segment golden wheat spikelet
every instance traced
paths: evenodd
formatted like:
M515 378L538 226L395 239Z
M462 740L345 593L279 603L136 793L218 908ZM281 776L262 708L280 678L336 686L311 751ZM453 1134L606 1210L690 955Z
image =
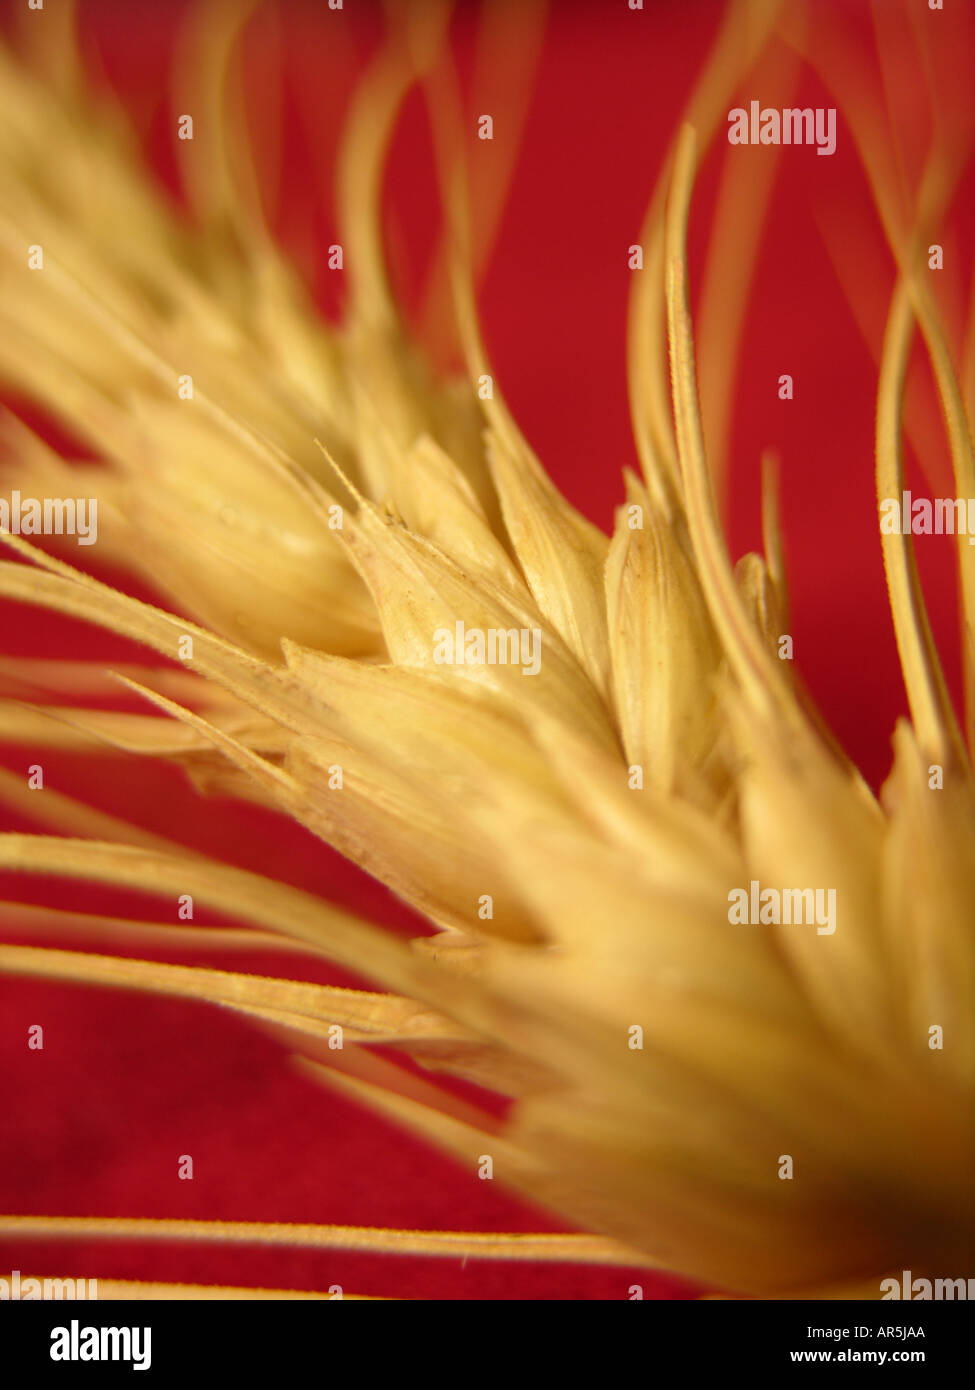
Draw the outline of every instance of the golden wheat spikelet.
M318 1080L358 1098L474 1167L490 1155L497 1178L573 1223L579 1237L499 1237L267 1227L263 1237L357 1248L585 1258L671 1269L713 1287L766 1297L873 1295L890 1270L952 1269L970 1257L975 1224L969 1177L975 1148L975 797L969 760L930 637L908 536L883 536L893 615L913 719L896 730L894 767L880 802L824 733L775 649L787 603L771 484L766 491L766 554L732 564L720 527L704 442L687 287L685 232L697 162L744 70L774 32L780 5L734 3L647 214L645 272L635 299L629 370L643 479L630 476L610 539L574 510L551 483L497 392L477 326L462 166L451 145L441 12L432 6L401 19L353 113L343 165L347 255L358 264L348 319L340 332L320 322L215 148L211 187L237 231L177 227L115 128L76 87L58 97L7 50L0 52L0 369L7 381L67 422L96 449L102 553L155 587L193 621L131 598L9 532L0 594L110 629L183 666L119 676L153 712L50 711L6 701L7 736L29 746L113 746L186 762L200 786L269 804L343 852L427 918L432 934L409 944L297 889L160 844L132 826L101 833L96 817L48 794L54 825L86 837L2 835L0 867L182 895L375 981L377 993L38 947L0 946L0 970L220 1001L283 1036ZM441 179L454 230L454 298L470 376L440 381L407 335L382 271L376 189L395 114L416 82L442 113ZM901 273L883 349L876 438L879 498L899 493L902 381L916 318L939 378L960 497L975 493L969 425L936 307L911 262L913 227L900 225L882 181L876 192ZM26 493L68 495L71 467L24 426L7 419L5 475ZM815 920L741 925L728 907L757 884L776 895L823 892ZM502 1122L436 1084L437 1073L474 1081L512 1100ZM217 5L208 31L212 53L229 52L245 12ZM68 1218L5 1217L0 1231L25 1235L75 1229ZM245 1229L185 1226L156 1235L242 1239ZM370 1050L395 1048L431 1071L427 1083ZM53 137L60 151L57 193L38 171ZM971 553L959 546L968 623L975 594ZM934 150L931 200L950 196ZM802 1165L802 1183L782 1182L783 1155ZM30 243L44 243L43 276L28 267ZM88 1221L79 1229L119 1234L120 1223ZM50 677L73 689L67 662Z

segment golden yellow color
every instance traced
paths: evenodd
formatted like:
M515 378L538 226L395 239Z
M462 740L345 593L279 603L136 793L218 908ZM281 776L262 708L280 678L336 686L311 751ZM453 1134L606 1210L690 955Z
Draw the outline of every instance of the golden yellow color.
M732 367L713 347L735 333L714 317L700 357L714 367L699 399L683 249L696 161L782 17L780 4L733 3L649 210L629 343L634 425L641 461L608 540L558 494L498 395L481 402L473 383L490 368L477 332L461 160L444 137L441 176L455 234L453 288L469 377L439 382L405 335L382 270L376 188L400 100L419 81L443 115L453 98L437 13L397 22L350 118L342 195L353 303L341 333L318 322L231 171L241 164L229 115L196 233L174 226L109 119L88 107L66 37L59 97L8 53L0 54L0 370L97 450L105 553L159 588L194 624L113 591L17 537L3 537L22 560L0 564L0 593L125 633L172 661L192 635L188 668L121 673L156 710L149 717L7 706L8 729L26 743L93 747L93 738L186 762L200 785L266 801L342 851L430 919L432 934L412 946L292 888L189 855L49 795L53 828L96 838L0 836L0 866L182 893L375 979L378 994L37 948L0 947L0 968L217 999L280 1031L316 1076L378 1108L469 1164L492 1153L496 1177L593 1236L592 1257L660 1266L743 1295L876 1297L888 1271L966 1273L975 1243L971 1177L975 1146L975 800L970 759L944 689L906 536L883 538L893 614L913 719L896 730L894 767L880 803L827 737L774 650L787 607L771 475L766 490L766 554L731 563L719 524L701 417L719 418ZM915 319L923 331L943 395L959 496L974 495L971 430L936 308L920 279L913 228L898 225L878 173L878 200L901 273L883 350L877 432L878 496L899 495L902 382ZM756 880L767 888L835 887L837 931L729 923L729 893ZM433 658L435 631L539 629L542 655L537 677L512 664L442 665ZM396 1045L432 1071L477 1080L514 1100L503 1125L369 1052L375 1043ZM8 421L6 475L26 492L67 494L69 467L25 428ZM243 14L218 5L201 50L201 83L217 83ZM57 690L98 690L92 670L54 662L44 674ZM963 542L959 560L968 631L975 599L972 553ZM928 197L946 204L951 180L936 144ZM326 1039L337 1023L355 1057L333 1070ZM57 195L38 172L53 138L61 149ZM27 242L45 244L44 274L27 270ZM801 6L791 5L785 32L802 49ZM780 1156L792 1155L801 1181L779 1179ZM193 404L177 398L179 374L194 376ZM930 1025L944 1027L944 1051L929 1048ZM932 763L944 767L944 789L929 789Z

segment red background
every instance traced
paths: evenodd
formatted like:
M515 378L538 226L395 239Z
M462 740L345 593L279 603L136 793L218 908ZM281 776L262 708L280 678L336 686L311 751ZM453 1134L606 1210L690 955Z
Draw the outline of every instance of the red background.
M537 1230L560 1227L400 1133L297 1077L283 1048L216 1009L96 989L57 987L19 979L0 982L0 1209L9 1212L323 1222L436 1229ZM650 0L639 15L620 0L553 7L507 206L480 298L485 334L501 388L531 443L571 500L607 530L622 495L621 468L635 463L625 385L626 246L635 241L653 182L722 10L708 0ZM797 666L842 742L876 787L887 773L892 725L906 710L886 601L874 502L873 439L876 366L837 281L819 229L850 206L868 208L868 191L841 117L835 157L796 148L782 160L739 356L732 439L729 531L733 556L760 544L758 459L769 445L781 454L784 524ZM371 1257L302 1251L0 1241L0 1275L8 1270L323 1289L337 1282L351 1292L441 1298L622 1298L636 1280L650 1297L687 1296L688 1284L624 1271ZM306 833L252 807L198 798L181 773L143 760L44 754L45 783L178 840L337 900L389 925L411 926L407 910ZM350 0L340 15L319 4L282 6L287 136L280 203L271 215L327 314L341 310L342 286L324 267L324 249L336 234L329 191L343 112L380 31L378 6ZM83 3L83 39L105 82L125 97L159 177L176 193L178 178L165 76L182 5ZM406 303L415 312L439 218L423 102L410 98L394 145L387 190L392 265ZM6 606L4 651L140 659L129 645L66 622ZM156 920L159 905L138 896L6 878L4 896ZM921 555L937 635L957 684L955 592L947 547L928 544ZM705 162L692 220L692 275L699 281L717 175L728 148L720 138ZM966 289L974 210L970 179L942 239L958 253L951 285ZM477 9L462 6L453 33L462 80L469 82ZM221 953L206 963L294 974L295 961ZM865 45L872 41L869 3L830 5ZM938 62L951 63L953 16L937 15ZM816 77L806 74L798 104L833 104ZM891 288L891 258L881 250L863 274ZM46 1027L43 1053L25 1049L26 1028L37 1021ZM28 750L6 748L5 764L21 773L36 757ZM796 400L780 403L775 386L782 371L796 378ZM193 1154L195 1180L177 1181L177 1155ZM925 460L933 477L943 476L944 458ZM7 816L6 829L39 828ZM342 983L335 971L308 976ZM900 93L912 111L918 93Z

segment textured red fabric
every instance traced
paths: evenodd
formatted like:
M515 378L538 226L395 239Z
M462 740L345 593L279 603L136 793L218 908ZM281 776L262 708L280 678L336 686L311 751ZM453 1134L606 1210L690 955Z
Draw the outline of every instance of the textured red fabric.
M555 1222L298 1075L281 1045L213 1008L107 991L0 978L0 1209L9 1212L334 1222L395 1227L502 1230L560 1229ZM625 368L626 247L637 239L644 208L680 111L714 34L722 7L705 0L648 0L644 14L597 1L553 6L508 204L480 299L486 338L502 390L531 443L570 499L605 528L622 497L621 468L636 465L627 412ZM796 148L782 160L739 357L733 419L730 536L734 556L760 544L759 456L769 446L781 455L783 508L797 666L843 744L878 786L888 769L890 730L906 709L886 600L873 489L873 437L876 367L838 282L822 236L870 200L849 136L842 126L835 157ZM337 1283L357 1293L443 1298L621 1298L638 1281L648 1297L688 1297L691 1285L646 1273L193 1246L0 1241L0 1270L318 1288ZM199 797L180 773L131 758L44 755L45 783L225 860L274 875L404 930L417 926L404 906L306 833L254 808ZM284 4L281 11L287 121L277 227L329 314L341 308L341 291L323 266L335 224L330 189L343 113L380 31L378 7ZM85 40L100 79L127 102L159 177L175 189L178 175L166 81L181 5L81 2ZM423 103L411 97L396 139L386 193L394 273L413 313L439 218ZM140 659L130 645L34 611L7 606L4 651ZM156 919L160 909L150 898L5 876L3 896ZM938 637L957 685L955 600L948 549L922 543L921 558ZM698 284L723 151L720 140L705 162L691 222L692 283ZM957 267L959 247L970 247L975 208L969 186L941 239ZM476 10L462 6L454 25L459 69L470 92ZM211 964L291 974L294 960L220 953ZM833 5L865 46L871 41L869 5ZM863 282L892 288L893 264L878 242ZM802 77L798 104L831 105L817 78ZM254 91L276 52L253 44ZM795 401L779 402L775 384L783 371L796 378ZM36 1022L45 1027L45 1051L27 1051L26 1029ZM5 765L24 773L29 751L7 748ZM181 1154L194 1157L194 1181L176 1179ZM309 969L308 978L344 982L338 972ZM937 50L951 81L950 37ZM7 816L6 828L37 829Z

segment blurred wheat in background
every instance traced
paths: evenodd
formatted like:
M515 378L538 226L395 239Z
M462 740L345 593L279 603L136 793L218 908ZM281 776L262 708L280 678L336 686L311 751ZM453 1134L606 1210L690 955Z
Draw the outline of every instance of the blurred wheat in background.
M970 1273L975 1225L970 1179L975 1150L975 791L970 760L975 553L958 545L966 715L956 718L930 631L909 535L884 535L883 557L911 718L893 729L895 760L879 799L830 736L780 650L789 622L774 465L766 461L762 553L732 561L722 528L737 347L775 165L736 172L726 119L757 73L785 105L804 64L817 69L865 168L897 278L878 357L877 497L900 495L903 436L923 443L933 423L904 392L916 327L931 359L959 498L975 496L970 424L975 359L931 285L927 250L971 167L972 93L939 97L938 53L908 6L886 5L871 54L846 41L842 7L736 0L727 9L649 201L631 299L626 368L641 477L630 471L609 538L558 492L509 411L479 328L477 290L507 178L472 178L476 127L462 110L444 6L395 6L347 117L338 181L339 237L328 250L350 285L341 323L324 320L267 227L260 186L269 162L234 76L239 48L261 7L221 3L194 6L179 48L186 113L194 113L183 217L158 192L117 109L87 81L66 4L0 51L0 372L10 393L80 441L94 463L79 470L39 424L3 417L2 486L29 496L98 498L94 552L6 535L0 594L135 640L162 661L107 669L70 651L3 662L5 736L40 766L46 749L120 750L182 764L201 793L251 800L297 822L386 885L430 926L413 942L307 892L205 856L9 772L0 785L5 802L55 833L0 836L0 867L22 874L154 892L172 924L112 923L120 956L96 952L98 914L6 905L0 969L11 974L139 989L226 1005L281 1039L315 1080L359 1101L564 1220L577 1236L195 1225L53 1214L0 1217L0 1235L16 1241L59 1234L293 1242L373 1251L602 1262L672 1271L707 1289L763 1297L876 1296L890 1272ZM428 105L445 231L425 343L400 311L385 264L381 179L404 101L419 91ZM728 895L756 881L778 891L826 886L836 894L836 929L730 923ZM722 143L728 172L717 204L695 348L685 236L698 163ZM125 956L124 945L277 948L294 956L284 979ZM438 662L434 633L539 631L540 665ZM910 50L931 125L916 179L879 79ZM540 10L487 6L499 60L517 31L525 81L542 34ZM303 981L312 956L374 981L378 993ZM160 601L157 607L79 569L90 555ZM193 928L172 904L190 902L236 925ZM438 339L465 365L445 372L429 345Z

